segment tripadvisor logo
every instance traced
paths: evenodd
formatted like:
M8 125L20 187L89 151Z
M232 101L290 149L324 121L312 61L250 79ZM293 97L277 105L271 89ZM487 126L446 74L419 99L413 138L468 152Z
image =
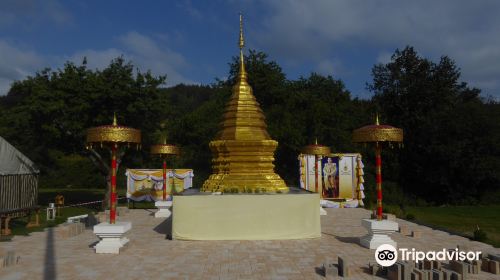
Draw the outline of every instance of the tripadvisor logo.
M380 265L385 267L390 266L391 266L397 261L398 257L398 253L395 247L389 244L382 244L377 248L375 252L375 256L376 262Z
M443 249L440 251L427 251L427 252L415 250L415 248L410 249L404 248L399 248L399 252L395 247L389 244L382 244L375 250L375 259L378 264L385 267L393 265L398 259L398 254L401 261L412 261L419 262L425 260L433 261L434 260L440 261L451 260L462 261L469 260L467 261L479 260L481 255L481 251L461 251L457 248L454 250Z

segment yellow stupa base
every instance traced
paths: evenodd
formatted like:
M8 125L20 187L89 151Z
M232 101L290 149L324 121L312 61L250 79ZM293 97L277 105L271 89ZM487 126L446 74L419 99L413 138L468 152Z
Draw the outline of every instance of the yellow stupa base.
M284 193L288 192L288 188L282 178L274 172L274 152L278 143L273 140L256 140L252 141L230 140L217 140L210 142L210 147L214 155L213 164L214 173L205 181L201 190L207 192L244 193Z

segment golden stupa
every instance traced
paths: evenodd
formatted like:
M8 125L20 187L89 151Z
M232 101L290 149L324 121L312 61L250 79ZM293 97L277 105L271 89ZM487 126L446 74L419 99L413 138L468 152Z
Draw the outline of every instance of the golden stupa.
M271 139L268 133L264 114L254 96L251 88L247 81L247 73L245 69L243 51L244 44L242 18L240 14L240 34L239 38L240 58L239 72L235 84L232 89L232 95L226 106L223 120L220 124L220 130L213 141L209 145L213 155L212 163L213 173L203 184L202 191L215 192L252 192L256 193L263 192L275 193L280 192L288 192L288 188L282 178L274 172L274 153L279 142Z

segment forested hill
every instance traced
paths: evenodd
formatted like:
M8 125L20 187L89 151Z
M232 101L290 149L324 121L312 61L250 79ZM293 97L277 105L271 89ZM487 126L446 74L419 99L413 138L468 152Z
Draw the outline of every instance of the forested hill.
M334 152L362 152L364 156L367 194L372 195L374 191L373 174L373 152L372 148L352 144L350 140L352 130L372 122L376 111L380 113L381 121L404 129L405 137L404 148L395 150L387 149L383 152L384 197L394 203L409 203L417 201L436 203L491 203L500 200L500 104L481 96L479 89L471 88L460 79L460 71L449 57L443 57L436 63L420 56L410 47L394 52L391 62L373 66L373 79L367 86L373 94L371 100L361 100L352 96L341 81L333 77L314 74L294 80L287 79L280 66L261 52L251 51L245 59L250 83L257 99L266 115L269 134L280 143L276 155L276 169L289 185L297 185L297 156L301 147L315 141L331 146ZM43 187L105 187L104 177L109 153L99 149L97 154L85 150L85 128L111 123L113 112L117 112L119 123L143 130L143 150L126 152L121 167L159 167L158 160L148 154L150 145L159 141L162 135L167 134L170 142L182 146L182 156L171 164L175 167L193 168L195 172L195 186L199 187L210 173L211 154L208 145L216 132L237 71L237 58L230 62L228 81L216 81L211 85L180 85L164 89L167 78L140 71L120 57L112 61L105 70L88 69L84 60L80 66L69 62L60 70L43 69L34 76L14 83L8 94L0 98L0 134L38 164L42 172L40 182ZM123 181L123 169L119 174Z

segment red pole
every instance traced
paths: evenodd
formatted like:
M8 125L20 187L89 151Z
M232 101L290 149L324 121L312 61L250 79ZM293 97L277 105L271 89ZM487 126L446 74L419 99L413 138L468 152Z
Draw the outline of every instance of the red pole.
M316 164L315 173L315 192L318 192L318 157L319 156L315 155L315 166Z
M376 159L375 157L376 163L376 179L377 199L377 220L382 220L382 179L381 168L382 164L381 155L381 147L379 143L377 141L376 146Z
M113 144L111 149L112 153L111 166L111 183L110 204L110 224L114 224L115 223L116 215L116 200L117 202L116 193L116 169L117 165L116 156L117 148L117 144Z
M166 160L167 159L163 158L163 198L164 202L166 200L167 192L166 187L167 183L166 174L167 171Z

